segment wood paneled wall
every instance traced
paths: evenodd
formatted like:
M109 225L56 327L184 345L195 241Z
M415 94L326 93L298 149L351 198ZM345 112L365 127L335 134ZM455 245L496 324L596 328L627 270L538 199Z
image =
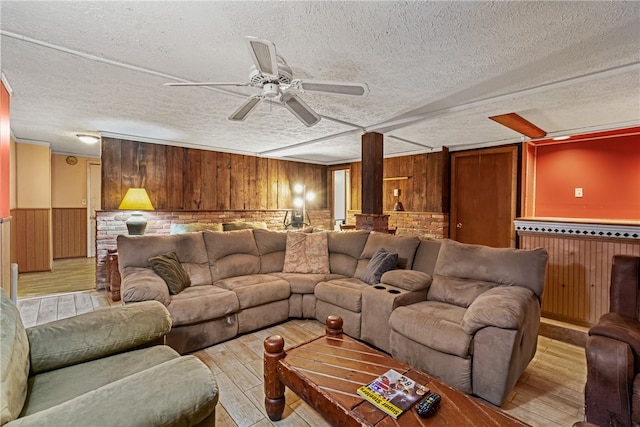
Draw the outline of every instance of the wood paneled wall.
M86 208L52 208L53 246L53 259L64 258L87 257L87 212Z
M575 237L567 237L548 234L520 232L520 248L527 249L542 247L548 249L549 257L542 307L543 316L585 325L594 325L603 314L609 312L609 298L612 258L616 254L640 256L640 242L632 240L602 239Z
M18 272L47 271L51 270L50 227L50 209L15 209L11 211L12 220L11 223L12 259L11 263L18 263ZM16 244L19 243L29 242L29 244Z
M401 190L400 199L406 212L449 212L449 181L450 159L448 150L445 146L441 152L389 158L384 159L383 164L384 175L383 188L383 211L392 211L396 200L393 195L393 189L397 188ZM362 194L361 190L362 170L362 162L353 162L351 166L351 209L360 210ZM393 179L406 177L408 179Z
M304 183L308 190L313 190L316 194L315 202L308 204L308 209L327 209L327 170L326 166L210 151L139 142L103 137L102 142L102 210L116 210L129 187L145 187L156 210L246 210L287 209L291 207L292 186L297 183Z

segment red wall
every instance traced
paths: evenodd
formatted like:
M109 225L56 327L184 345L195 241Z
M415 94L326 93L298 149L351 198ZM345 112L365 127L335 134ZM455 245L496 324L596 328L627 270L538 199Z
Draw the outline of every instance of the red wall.
M10 134L9 111L10 95L2 82L0 82L0 218L5 218L10 216Z
M612 136L598 139L551 145L542 145L537 147L536 164L536 182L535 217L554 217L640 220L640 132L630 136ZM574 193L576 187L583 188L583 198L575 198Z

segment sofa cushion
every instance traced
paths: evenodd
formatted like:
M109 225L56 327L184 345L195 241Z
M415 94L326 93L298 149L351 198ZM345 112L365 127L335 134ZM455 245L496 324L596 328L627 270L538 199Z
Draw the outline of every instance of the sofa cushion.
M39 374L30 378L29 383L31 390L21 416L27 416L65 402L90 392L111 383L165 362L180 357L176 351L167 346L154 346L147 348L130 351Z
M437 301L453 304L462 307L466 308L480 295L484 292L492 288L495 284L472 279L468 279L451 277L444 277L436 275L433 279L433 281L428 293L427 299Z
M121 272L128 267L141 267L150 268L148 258L169 252L175 252L191 279L191 285L212 284L212 279L210 273L205 244L201 233L188 233L173 235L144 235L140 236L118 235L117 240L119 268Z
M334 274L317 274L295 273L270 273L274 276L286 280L289 284L291 289L291 293L306 294L313 294L316 286L319 282L345 278L345 276Z
M180 234L192 232L197 232L206 230L215 231L223 231L223 226L219 223L188 223L182 224L176 223L172 223L170 227L170 234Z
M273 276L260 274L252 274L254 275L240 276L223 279L215 282L215 286L233 291L236 295L238 299L240 309L244 309L261 305L271 302L283 300L289 298L291 292L289 284L284 280Z
M384 248L388 251L398 253L398 257L397 268L402 269L411 269L415 252L420 242L418 238L414 236L396 236L385 233L371 232L360 256L354 276L355 277L362 279L368 263L375 253L380 248Z
M412 266L412 270L420 271L428 274L432 277L441 245L441 240L426 238L422 238L416 251Z
M315 295L317 299L323 301L332 305L337 306L356 313L360 313L362 308L362 290L369 285L356 278L346 278L344 279L337 279L318 283L315 289Z
M442 243L434 271L434 286L437 276L454 277L472 280L506 286L522 286L531 289L540 299L543 289L548 255L546 249L540 248L529 250L506 248L494 248L485 246L460 243L446 238Z
M472 336L465 333L461 325L465 309L454 305L433 301L423 301L421 302L396 308L392 313L389 320L389 325L393 330L418 343L438 351L464 358L470 358L472 350Z
M380 283L382 275L386 272L395 268L397 264L398 254L394 252L388 252L383 248L379 248L374 254L364 271L362 280L367 283L372 285Z
M258 251L260 256L260 273L282 272L284 264L287 236L286 232L258 229L254 229L253 233Z
M324 274L330 273L327 237L327 233L316 233L288 232L286 240L286 249L283 269L282 271L286 273L301 273Z
M354 275L360 255L369 236L369 231L361 230L354 231L330 232L328 235L328 243L330 267L331 272L333 273L351 277Z
M382 275L381 282L410 291L418 291L426 289L432 284L432 277L428 274L419 271L411 270L396 270L398 269L388 271Z
M173 297L168 307L167 307L171 315L173 326L189 325L223 317L229 314L237 312L240 308L237 296L234 292L210 285L206 286L189 287L177 295Z
M203 235L206 248L206 256L208 257L212 283L225 278L253 274L258 274L260 269L260 258L252 230L237 230L239 231L218 232L204 231Z
M171 295L177 294L180 292L186 287L190 286L191 282L190 278L182 266L175 252L169 252L167 253L148 258L148 261L155 273L159 275L166 283Z
M17 418L23 408L27 394L27 383L30 366L29 351L29 344L26 332L21 319L19 311L6 294L4 290L0 290L0 314L1 318L0 355L0 426Z

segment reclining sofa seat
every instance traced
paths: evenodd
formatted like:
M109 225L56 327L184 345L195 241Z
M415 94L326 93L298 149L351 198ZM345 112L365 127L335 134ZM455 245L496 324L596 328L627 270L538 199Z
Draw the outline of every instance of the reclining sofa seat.
M119 270L122 278L121 293L123 302L127 303L156 300L164 304L169 311L173 325L166 339L166 343L181 354L208 346L235 337L238 332L237 314L240 305L237 296L233 291L212 285L213 281L206 247L202 232L171 235L155 235L133 236L121 235L117 238ZM192 285L175 295L170 295L165 281L152 270L147 258L174 251L190 277Z
M323 322L330 313L344 318L344 333L380 348L397 358L429 373L458 388L499 405L535 354L540 316L540 297L543 287L547 256L544 250L497 249L445 240L422 239L366 231L327 232L330 272L325 274L283 273L287 244L287 233L256 229L224 232L205 231L171 236L118 236L118 245L122 283L122 298L125 303L155 299L167 306L175 325L167 337L167 343L181 353L194 351L231 338L238 334L265 327L290 318L315 318ZM170 295L166 283L151 269L147 258L174 250L193 283L176 295ZM380 285L371 286L361 280L372 255L380 248L399 253L398 269L383 273Z
M8 427L17 426L159 425L168 426L215 426L215 409L218 399L218 389L213 373L204 363L194 356L180 356L176 351L165 345L156 345L172 327L167 308L155 301L94 311L24 329L19 312L4 291L0 290L1 343L0 356L0 425Z
M345 277L341 274L333 272L337 269L331 269L331 273L283 273L286 251L287 233L257 229L253 231L260 258L260 273L270 275L285 280L290 286L289 308L288 317L297 318L315 318L316 297L314 293L317 283L326 280L330 280ZM328 233L329 246L333 235ZM331 247L329 248L331 258Z
M390 340L391 352L393 356L437 377L446 383L466 392L475 394L500 406L528 364L535 354L540 320L540 300L544 285L547 257L546 249L523 250L464 244L449 240L443 240L433 273L433 281L429 289L426 300L398 308L392 312L389 321L391 329Z
M362 280L367 266L376 251L381 248L387 251L398 253L397 269L411 269L415 252L420 242L419 238L412 236L394 236L383 233L361 232L336 233L332 235L329 243L334 262L331 266L332 271L338 270L348 277L318 283L315 290L316 298L316 318L322 322L329 315L337 315L343 318L344 322L343 328L345 333L357 339L361 339L362 328L366 328L367 320L363 321L363 297L365 290L374 289L367 283ZM384 333L376 328L366 330L372 333L367 335L371 338ZM374 312L371 317L381 317L382 313ZM380 290L388 290L385 285L385 289L376 289L375 294L381 294Z

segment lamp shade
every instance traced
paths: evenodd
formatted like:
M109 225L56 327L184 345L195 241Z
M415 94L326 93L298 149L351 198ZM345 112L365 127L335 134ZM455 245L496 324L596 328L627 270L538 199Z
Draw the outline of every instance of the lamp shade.
M143 188L129 188L122 201L118 209L123 210L134 210L138 211L145 210L154 210L154 208L145 189Z

